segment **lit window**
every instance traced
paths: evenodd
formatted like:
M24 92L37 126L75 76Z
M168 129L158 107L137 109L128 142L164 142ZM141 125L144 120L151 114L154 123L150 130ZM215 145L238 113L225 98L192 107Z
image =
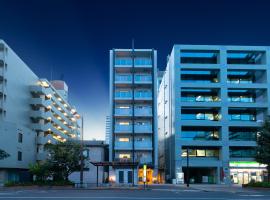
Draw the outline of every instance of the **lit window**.
M119 158L123 158L130 159L130 154L119 154Z
M129 125L131 123L129 122L119 122L119 125Z
M130 141L129 138L119 138L119 142L129 142Z

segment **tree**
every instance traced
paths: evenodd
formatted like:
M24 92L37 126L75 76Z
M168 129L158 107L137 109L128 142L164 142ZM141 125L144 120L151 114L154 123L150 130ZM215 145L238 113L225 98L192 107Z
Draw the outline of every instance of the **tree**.
M270 117L267 117L267 118L264 123L260 129L258 134L257 145L257 150L256 161L260 163L265 164L267 165L268 177L268 181L270 181Z
M5 150L0 149L0 160L2 160L10 156L9 154L4 151Z
M79 171L80 169L80 144L75 141L69 141L65 142L60 142L56 144L47 144L45 147L49 155L47 160L46 161L47 164L52 175L54 180L59 181L63 180L68 181L68 177L72 172Z
M46 181L46 180L50 175L50 167L47 162L43 162L45 163L36 163L29 166L29 172L34 175L36 176L36 181Z

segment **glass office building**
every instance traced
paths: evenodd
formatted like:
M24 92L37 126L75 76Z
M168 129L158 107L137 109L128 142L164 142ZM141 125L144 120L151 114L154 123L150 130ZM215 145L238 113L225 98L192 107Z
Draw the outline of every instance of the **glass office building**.
M260 180L264 177L265 166L254 161L257 133L258 129L269 111L269 85L270 77L269 68L270 62L269 58L270 52L267 47L247 46L219 46L197 45L175 45L172 50L160 85L158 97L158 119L160 171L165 181L185 182L187 178L187 150L189 154L189 181L196 183L246 183L252 179Z

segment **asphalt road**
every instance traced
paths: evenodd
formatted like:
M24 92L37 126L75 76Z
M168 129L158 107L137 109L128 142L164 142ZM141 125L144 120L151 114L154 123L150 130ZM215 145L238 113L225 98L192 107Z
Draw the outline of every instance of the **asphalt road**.
M28 199L57 200L61 199L74 200L88 199L90 200L94 199L101 200L164 200L252 200L266 200L270 199L270 191L264 190L248 191L250 190L229 191L208 191L197 189L191 189L172 187L159 187L157 188L153 188L149 190L127 190L111 189L101 190L103 189L95 190L68 190L26 189L8 189L0 190L0 200L4 199L7 200L24 200Z

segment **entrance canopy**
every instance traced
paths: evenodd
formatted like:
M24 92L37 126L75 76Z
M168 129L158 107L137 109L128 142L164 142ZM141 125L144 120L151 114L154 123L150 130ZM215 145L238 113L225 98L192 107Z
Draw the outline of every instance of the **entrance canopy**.
M105 167L103 166L119 167L137 167L139 163L137 162L113 162L106 161L102 162L89 162L95 166L100 167L98 166L102 166Z

